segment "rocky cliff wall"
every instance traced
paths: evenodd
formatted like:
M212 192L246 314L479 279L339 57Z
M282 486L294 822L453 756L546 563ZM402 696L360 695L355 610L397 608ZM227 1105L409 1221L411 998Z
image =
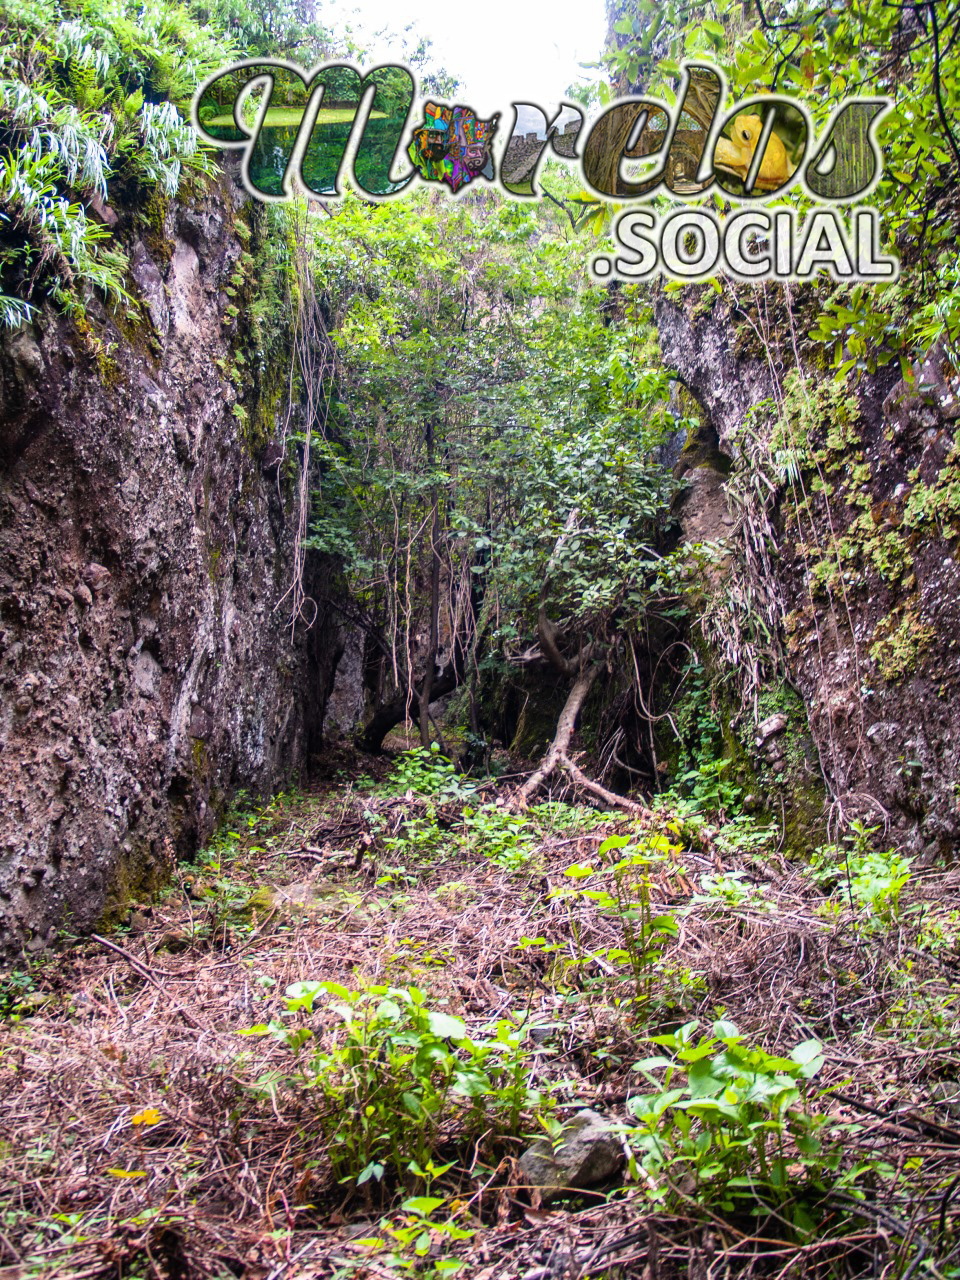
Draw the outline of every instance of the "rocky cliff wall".
M332 661L327 620L322 614L308 635L290 633L288 613L275 607L291 580L291 524L280 478L279 451L251 448L231 383L221 373L232 357L227 285L242 248L235 233L241 193L225 184L193 207L171 207L150 240L127 236L133 280L146 306L141 320L116 322L91 300L81 328L51 311L3 344L0 414L0 940L4 947L42 947L59 931L89 928L110 902L160 877L174 858L196 850L232 792L272 788L301 765L320 728Z
M729 478L716 474L699 485L713 500L707 535L726 540L733 556L718 594L733 597L736 575L748 571L744 540L766 530L766 549L750 558L762 580L752 596L776 603L783 640L784 675L802 696L832 803L830 816L885 826L915 854L955 856L960 838L957 780L960 763L960 452L957 429L960 413L957 380L942 348L932 350L906 383L892 364L843 389L822 366L823 352L805 347L803 305L820 308L810 293L790 298L768 285L735 302L689 288L679 302L661 293L655 309L663 357L697 399L707 430L733 465ZM687 508L710 514L692 493Z

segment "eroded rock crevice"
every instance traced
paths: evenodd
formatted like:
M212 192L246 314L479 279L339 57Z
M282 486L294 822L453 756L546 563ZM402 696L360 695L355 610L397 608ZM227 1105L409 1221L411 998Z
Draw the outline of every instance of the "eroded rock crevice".
M932 350L905 380L893 364L864 375L843 394L830 390L796 335L804 331L799 299L779 297L741 306L689 290L679 303L661 294L655 312L664 360L697 398L724 454L756 474L770 446L794 451L798 478L781 483L768 505L770 554L765 586L779 597L787 681L800 694L828 789L834 828L855 818L886 828L915 853L948 857L960 838L960 818L954 786L960 761L960 730L956 694L960 673L960 568L956 560L952 496L956 490L954 438L960 403L943 351ZM722 535L724 483L717 469L700 466L680 512L688 537Z

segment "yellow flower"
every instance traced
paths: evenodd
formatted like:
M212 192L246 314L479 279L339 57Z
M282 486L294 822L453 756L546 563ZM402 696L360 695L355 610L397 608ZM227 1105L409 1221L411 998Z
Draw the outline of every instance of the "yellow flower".
M161 1122L162 1117L158 1110L154 1108L148 1108L133 1115L130 1122L134 1125L142 1125L152 1126Z

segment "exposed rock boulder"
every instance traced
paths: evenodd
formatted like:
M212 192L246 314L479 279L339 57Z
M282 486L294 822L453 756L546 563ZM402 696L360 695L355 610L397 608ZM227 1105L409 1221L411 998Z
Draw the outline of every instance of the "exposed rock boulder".
M624 1163L624 1154L620 1140L609 1121L593 1110L586 1109L579 1112L565 1125L559 1142L554 1143L546 1137L537 1140L520 1158L520 1168L527 1185L538 1190L543 1203L549 1202L572 1188L589 1188L602 1184L615 1175Z

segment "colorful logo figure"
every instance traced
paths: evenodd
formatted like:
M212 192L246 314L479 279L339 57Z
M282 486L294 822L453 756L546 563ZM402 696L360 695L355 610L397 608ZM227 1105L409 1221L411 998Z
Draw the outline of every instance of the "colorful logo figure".
M453 114L453 108L429 102L425 105L425 126L414 136L421 135L420 148L423 155L432 162L440 162L449 152L453 135L450 128Z
M424 111L424 124L416 129L407 153L424 180L447 184L454 193L480 175L492 181L493 169L490 148L499 118L499 112L486 121L480 120L472 109L460 106L452 107L427 101Z

